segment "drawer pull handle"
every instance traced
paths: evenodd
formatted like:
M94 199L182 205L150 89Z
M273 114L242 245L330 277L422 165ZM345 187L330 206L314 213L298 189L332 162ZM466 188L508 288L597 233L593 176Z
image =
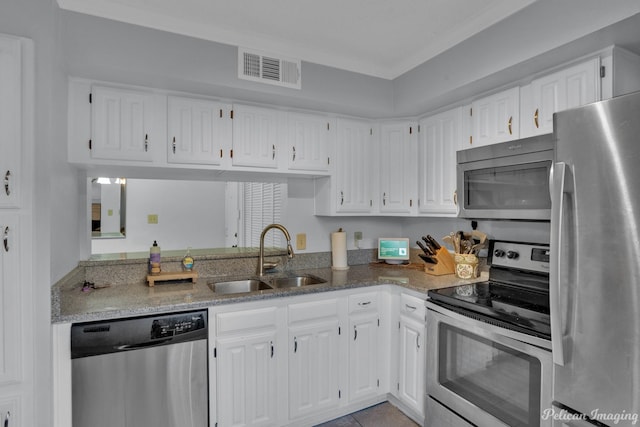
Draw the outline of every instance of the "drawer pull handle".
M297 338L294 338L294 353L297 353L297 346L298 348Z
M354 326L354 342L357 338L357 328L358 327Z
M295 161L296 155L296 150L294 145L292 148L293 152L292 161Z
M417 349L420 349L420 341L419 343L420 337L420 333L418 333L416 339L416 345Z
M536 128L539 128L539 109L536 109L534 115L534 123Z
M364 302L359 302L358 305L362 306L366 306L372 303L370 302L372 301L368 301Z
M274 346L272 341L270 342L271 358L275 357L274 356Z
M405 307L410 310L413 311L417 309L417 307L409 305L410 304L405 304Z

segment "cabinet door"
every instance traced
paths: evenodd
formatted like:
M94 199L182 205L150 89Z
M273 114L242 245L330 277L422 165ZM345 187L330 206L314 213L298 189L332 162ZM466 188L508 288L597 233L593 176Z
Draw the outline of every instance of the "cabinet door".
M21 297L20 288L22 284L19 274L20 256L20 240L19 217L17 213L0 213L0 306L1 310L0 317L0 333L2 337L0 341L0 386L20 380L20 365L19 361L22 335L19 327L24 323L19 320L21 316Z
M419 212L423 214L429 214L441 216L455 216L457 212L455 196L456 188L456 151L462 148L464 141L462 134L462 121L463 109L461 107L421 120L420 125L419 160L419 195Z
M92 158L98 159L152 161L152 142L157 145L159 141L154 141L151 134L152 118L152 98L146 93L123 89L98 86L92 86L91 111L92 137L90 146Z
M253 335L233 336L218 339L216 347L217 351L217 413L218 425L225 426L271 426L276 424L277 395L276 354L276 331L271 331Z
M379 331L378 320L378 312L371 313L351 315L349 325L349 397L350 401L376 396L378 393L379 375L378 362L378 353L379 349L378 338Z
M372 211L371 185L371 167L372 131L371 122L339 118L337 124L337 140L334 176L336 180L336 212L363 213L368 213Z
M240 105L234 105L233 116L233 138L232 165L254 167L277 168L278 164L278 110Z
M289 113L287 123L289 131L289 145L290 147L288 169L293 170L328 171L330 164L329 152L331 144L331 137L334 131L333 127L331 123L333 120L324 116L300 113Z
M19 207L21 169L22 125L22 70L21 63L22 59L20 40L7 37L0 36L0 186L0 207Z
M531 121L526 128L531 134L526 136L538 135L553 132L553 113L580 106L599 100L600 96L600 81L599 74L600 58L593 59L532 81L531 85L532 97L532 115L524 119Z
M425 384L425 367L426 363L424 346L425 340L425 324L418 321L405 315L400 315L400 345L399 368L398 379L399 377L399 399L404 403L416 411L419 415L424 416Z
M399 122L381 124L381 131L379 155L380 155L379 168L380 180L379 209L381 213L390 213L409 214L414 212L414 200L416 196L416 176L417 163L416 159L417 149L415 126L412 122Z
M213 101L170 96L168 96L168 135L169 139L168 152L168 163L177 163L218 165L222 163L224 155L231 137L231 122L229 118L231 106Z
M519 86L478 100L472 102L472 111L473 135L472 142L473 146L482 146L507 141L519 138Z
M339 402L338 336L338 319L333 319L289 328L289 414L292 419L335 407Z

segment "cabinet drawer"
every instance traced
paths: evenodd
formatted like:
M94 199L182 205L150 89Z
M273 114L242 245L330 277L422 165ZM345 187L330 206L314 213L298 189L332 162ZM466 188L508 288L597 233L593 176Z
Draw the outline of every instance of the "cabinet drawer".
M277 307L268 307L265 308L235 312L223 313L216 314L216 331L218 335L245 330L252 330L276 327L277 323Z
M300 303L289 305L289 323L292 323L317 319L331 317L338 317L338 303L337 299L329 299L329 300Z
M349 314L354 313L366 311L378 311L378 292L368 292L361 294L353 295L349 296L348 304L349 306Z
M424 321L426 313L425 300L403 293L401 294L400 307L400 313L414 318L420 321Z

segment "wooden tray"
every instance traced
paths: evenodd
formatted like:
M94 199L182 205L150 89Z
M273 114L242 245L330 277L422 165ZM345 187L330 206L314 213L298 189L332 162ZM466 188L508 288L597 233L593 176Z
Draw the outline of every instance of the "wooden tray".
M198 273L195 271L186 271L182 272L162 272L155 274L147 274L147 281L149 286L152 287L155 285L155 282L166 281L180 280L184 280L191 279L192 283L197 283Z

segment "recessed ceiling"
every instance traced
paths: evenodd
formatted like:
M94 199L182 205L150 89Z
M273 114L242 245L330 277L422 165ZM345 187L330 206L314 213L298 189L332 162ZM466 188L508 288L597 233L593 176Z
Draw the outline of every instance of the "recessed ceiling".
M244 47L387 79L393 79L523 8L537 0L275 0L58 0L60 8L236 46Z

